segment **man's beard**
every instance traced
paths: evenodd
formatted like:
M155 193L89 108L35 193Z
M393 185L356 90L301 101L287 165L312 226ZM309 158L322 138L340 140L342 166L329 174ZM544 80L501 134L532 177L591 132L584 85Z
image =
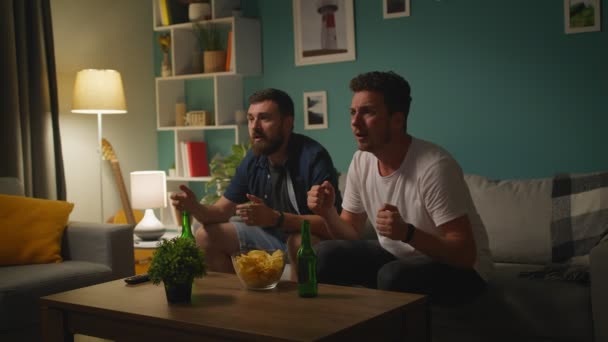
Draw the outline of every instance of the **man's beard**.
M263 140L259 142L254 142L254 136L250 136L251 149L255 156L259 156L262 155L267 156L272 154L279 150L284 141L284 137L281 132L275 139L270 139L265 135L261 132L254 132L254 134L260 137L267 139L268 140Z

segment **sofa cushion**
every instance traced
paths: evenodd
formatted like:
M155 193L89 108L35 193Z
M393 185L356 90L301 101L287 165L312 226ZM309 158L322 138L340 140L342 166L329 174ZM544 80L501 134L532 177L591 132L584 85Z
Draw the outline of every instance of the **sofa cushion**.
M573 282L520 278L519 274L537 269L538 265L496 263L493 276L489 283L487 291L473 302L457 307L444 307L434 305L432 309L433 341L464 341L452 337L471 334L466 341L574 341L578 342L593 341L593 326L591 314L590 291L589 287Z
M3 230L0 242L0 265L16 265L61 262L61 241L73 204L67 202L32 198L20 196L0 195L0 220Z
M39 319L39 312L38 297L91 285L112 279L112 271L108 266L97 263L78 261L66 261L58 264L40 264L0 267L0 317L0 331L23 328L35 324Z
M562 262L575 257L588 255L593 247L608 234L608 173L577 174L563 174L556 176L554 180L552 197L553 205L553 210L551 230L552 242L552 258L554 262Z
M487 230L490 248L494 261L536 264L544 264L551 261L551 239L550 232L552 212L551 202L552 178L536 179L494 181L482 176L474 175L464 175L476 208Z

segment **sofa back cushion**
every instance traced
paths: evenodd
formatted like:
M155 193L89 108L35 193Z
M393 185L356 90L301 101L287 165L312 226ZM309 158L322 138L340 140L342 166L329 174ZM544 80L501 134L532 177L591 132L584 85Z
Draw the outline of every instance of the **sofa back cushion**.
M552 205L551 199L552 183L552 178L493 181L483 176L473 175L464 175L476 208L487 230L490 247L494 261L501 262L544 264L551 261L551 231Z
M73 204L68 202L33 198L28 197L4 195L0 195L0 223L2 227L2 238L0 242L0 266L62 262L61 249L62 236L70 214L73 208Z

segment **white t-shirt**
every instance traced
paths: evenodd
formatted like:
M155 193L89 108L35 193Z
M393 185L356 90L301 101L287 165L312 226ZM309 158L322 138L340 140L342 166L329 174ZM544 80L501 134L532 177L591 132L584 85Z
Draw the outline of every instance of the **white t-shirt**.
M477 250L477 256L474 268L483 279L487 280L493 268L486 230L475 208L461 168L448 152L435 144L412 137L412 143L399 169L391 175L381 176L378 169L378 160L372 153L361 151L355 152L348 171L342 207L352 213L365 213L377 232L375 220L378 210L386 203L396 206L403 219L417 228L433 235L440 235L440 225L466 214L471 224ZM378 235L381 246L399 259L419 252L409 244Z

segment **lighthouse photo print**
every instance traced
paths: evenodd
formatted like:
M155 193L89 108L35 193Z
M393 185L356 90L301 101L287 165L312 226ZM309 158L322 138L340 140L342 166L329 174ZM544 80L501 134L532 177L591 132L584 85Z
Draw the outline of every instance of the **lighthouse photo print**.
M295 66L315 64L351 61L356 59L355 50L354 23L353 0L292 0L293 9Z

